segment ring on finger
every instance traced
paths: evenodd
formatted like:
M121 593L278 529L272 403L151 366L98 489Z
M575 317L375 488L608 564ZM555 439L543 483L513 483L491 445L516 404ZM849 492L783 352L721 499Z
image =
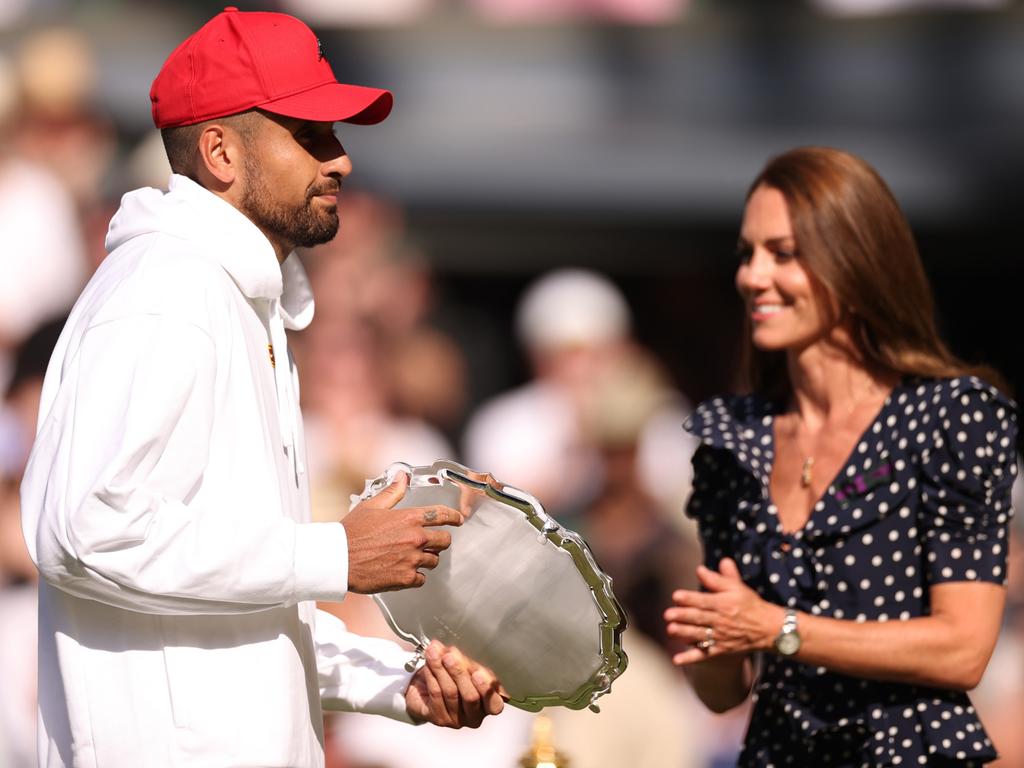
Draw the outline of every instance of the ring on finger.
M696 643L696 647L705 651L709 650L715 643L713 635L713 629L708 625L705 629L705 638Z

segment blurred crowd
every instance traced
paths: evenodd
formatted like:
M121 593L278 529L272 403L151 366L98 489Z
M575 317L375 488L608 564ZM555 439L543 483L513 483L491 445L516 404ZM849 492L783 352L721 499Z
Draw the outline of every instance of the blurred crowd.
M559 268L532 276L515 309L516 340L528 367L525 380L504 382L505 391L479 401L475 377L493 349L458 297L441 295L445 277L432 270L431 255L418 247L399 204L355 191L343 197L342 229L335 241L304 254L317 302L316 321L291 340L300 369L315 518L334 521L346 514L350 497L395 460L418 465L449 457L535 495L558 521L585 536L629 615L629 670L601 702L601 712L552 710L553 744L579 768L709 768L733 763L745 723L745 711L715 718L701 708L672 664L660 617L673 588L693 585L700 544L680 512L689 489L691 443L680 427L691 405L634 329L629 300L608 276L580 268ZM65 29L35 32L0 62L0 311L0 473L0 768L35 765L35 570L27 556L19 525L18 486L31 445L43 374L67 309L103 256L106 224L122 193L137 186L164 186L169 172L156 134L126 147L113 121L95 108L93 59L86 41ZM357 715L331 716L327 727L330 768L514 768L529 746L535 716L510 709L475 732L451 732ZM1024 764L1024 558L1017 519L1004 632L975 701L1008 767ZM332 607L357 633L391 635L372 600L355 595Z

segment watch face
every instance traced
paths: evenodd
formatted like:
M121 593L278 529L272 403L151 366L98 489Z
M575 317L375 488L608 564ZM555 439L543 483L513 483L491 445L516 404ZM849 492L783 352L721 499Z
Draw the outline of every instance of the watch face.
M793 655L800 649L801 641L798 632L788 632L780 635L776 640L775 644L779 653L785 656Z

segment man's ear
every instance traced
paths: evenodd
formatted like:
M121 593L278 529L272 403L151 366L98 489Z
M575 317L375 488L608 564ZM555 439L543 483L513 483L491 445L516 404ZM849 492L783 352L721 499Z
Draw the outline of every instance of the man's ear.
M199 173L208 176L217 186L230 187L237 179L240 173L243 146L238 132L220 123L212 123L203 129L198 139Z

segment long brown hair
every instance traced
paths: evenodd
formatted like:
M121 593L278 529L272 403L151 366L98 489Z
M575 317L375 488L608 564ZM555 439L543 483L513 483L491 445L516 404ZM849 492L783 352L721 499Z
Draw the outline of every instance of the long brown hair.
M991 369L969 366L954 356L939 336L935 322L933 297L910 227L890 189L876 171L862 159L834 148L800 147L772 158L751 184L746 199L761 185L778 190L786 200L799 256L828 297L830 309L848 324L858 360L871 370L903 376L940 377L976 374L999 386L1003 381ZM747 387L778 400L786 400L791 391L783 352L765 352L752 347L748 317L745 345Z

